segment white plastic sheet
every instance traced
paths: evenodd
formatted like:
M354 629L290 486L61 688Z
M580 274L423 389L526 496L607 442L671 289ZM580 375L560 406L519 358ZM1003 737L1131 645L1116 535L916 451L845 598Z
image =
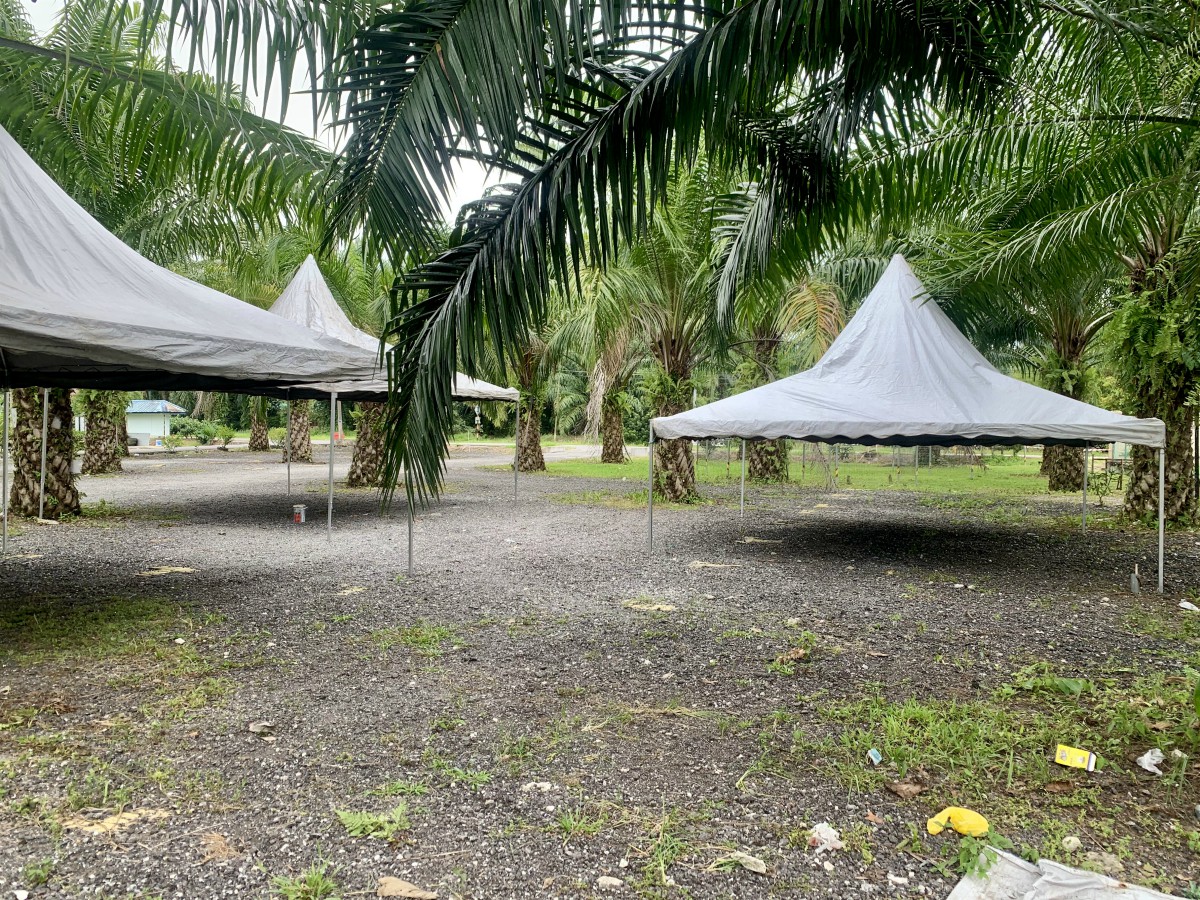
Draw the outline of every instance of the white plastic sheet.
M1033 864L1002 851L995 851L997 857L982 877L973 875L964 877L950 894L947 900L1169 900L1168 895L1045 859Z

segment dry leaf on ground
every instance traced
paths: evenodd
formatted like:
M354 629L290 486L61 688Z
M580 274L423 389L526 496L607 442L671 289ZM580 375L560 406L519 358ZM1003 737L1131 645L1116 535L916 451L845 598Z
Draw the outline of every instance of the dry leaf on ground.
M806 648L800 647L794 647L777 656L775 663L781 665L790 662L802 660L808 657L809 652Z
M709 562L699 560L695 560L688 564L689 568L697 569L704 568L731 568L740 567L740 564L725 564Z
M153 577L178 573L195 573L195 568L176 566L161 566L149 570L137 573L141 577Z
M1074 783L1066 780L1049 781L1045 786L1045 790L1050 793L1058 794L1072 792L1075 788Z
M733 860L749 871L759 874L766 874L767 870L767 865L763 860L742 851L734 851L730 853L729 858Z
M349 586L337 592L337 596L347 596L364 592L366 588L362 586Z
M122 829L140 820L156 820L168 818L170 814L168 810L152 808L130 810L109 816L99 820L94 820L79 816L72 816L62 820L62 826L67 829L71 829L83 831L93 834L108 834Z
M927 789L929 785L927 779L916 776L910 776L902 780L886 783L885 788L902 799L912 799Z
M232 846L226 837L218 833L214 832L202 835L201 842L205 855L202 862L223 861L235 858L240 855Z
M410 898L410 900L437 900L438 894L428 891L402 879L389 876L380 877L376 893L380 897L389 897Z

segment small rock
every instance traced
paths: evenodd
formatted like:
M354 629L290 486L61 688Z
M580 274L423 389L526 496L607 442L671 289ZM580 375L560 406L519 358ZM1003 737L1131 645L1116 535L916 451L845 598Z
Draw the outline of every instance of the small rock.
M18 889L13 891L15 900L28 900L30 893L26 890Z
M1113 876L1121 874L1124 870L1124 865L1114 854L1104 851L1089 851L1085 856L1086 860L1093 865L1103 874Z
M599 890L608 891L621 889L624 885L623 879L611 876L600 876L597 880L596 885Z
M956 583L954 586L955 589L963 589L967 586L966 585L962 583Z
M834 872L834 866L832 862L827 859L823 863L823 867L826 872Z
M1075 852L1081 849L1082 843L1080 838L1073 835L1069 835L1064 837L1061 843L1062 849L1067 853Z
M900 886L909 884L909 878L905 876L898 876L889 872L887 875L887 879L889 883Z
M543 793L551 791L554 787L554 783L543 781L541 782L530 782L523 785L521 789L522 792L531 792L538 791Z

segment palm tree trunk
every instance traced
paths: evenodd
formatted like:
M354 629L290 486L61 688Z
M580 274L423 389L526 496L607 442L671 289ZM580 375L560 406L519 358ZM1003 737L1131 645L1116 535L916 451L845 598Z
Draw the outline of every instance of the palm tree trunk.
M1083 475L1085 462L1083 448L1060 445L1044 446L1041 470L1048 478L1048 489L1052 491L1075 492L1081 491L1083 486Z
M291 427L286 439L290 447L290 457L293 462L312 462L311 425L311 401L307 400L291 401ZM283 458L285 462L288 457L288 451L285 445Z
M41 456L42 389L34 387L13 390L13 396L17 414L13 436L14 479L10 495L10 507L16 515L36 516L39 511ZM69 389L51 389L50 394L47 440L46 495L44 514L46 518L57 518L66 513L79 513L80 497L70 468L74 456L73 423Z
M385 432L383 426L385 403L359 403L359 416L357 424L356 439L351 465L347 478L347 484L352 487L375 487L380 485L382 476L385 449L384 442Z
M752 481L763 483L786 483L789 477L788 466L788 447L786 438L767 441L755 441L747 443L747 476Z
M694 463L688 439L657 440L654 445L655 464L654 471L654 488L657 495L670 502L689 502L697 498ZM685 404L669 399L660 400L657 416L671 416L687 409Z
M266 417L262 408L264 399L255 397L250 400L251 425L248 451L255 452L262 452L269 451L270 447L269 434Z
M1193 489L1194 472L1189 411L1180 398L1177 406L1160 406L1153 413L1138 409L1137 415L1157 415L1166 425L1165 491L1164 506L1166 520L1191 520L1197 511ZM1127 516L1137 519L1157 518L1158 502L1158 450L1137 446L1131 449L1132 470L1125 499L1124 511Z
M517 464L519 472L545 471L545 463L541 443L541 425L542 399L535 395L527 394L522 397L520 420L517 425Z
M618 464L624 462L626 458L623 425L623 417L620 405L615 396L606 396L602 402L601 421L601 433L602 443L601 462L606 463Z
M86 425L82 471L86 475L106 474L121 471L123 429L128 401L125 392L89 391L84 394L83 408Z

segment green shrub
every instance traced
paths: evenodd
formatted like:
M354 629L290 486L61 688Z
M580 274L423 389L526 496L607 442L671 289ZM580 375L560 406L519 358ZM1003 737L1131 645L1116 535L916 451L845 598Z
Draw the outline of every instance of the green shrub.
M227 448L235 436L235 430L228 426L222 425L216 429L215 438L220 443L223 448Z

